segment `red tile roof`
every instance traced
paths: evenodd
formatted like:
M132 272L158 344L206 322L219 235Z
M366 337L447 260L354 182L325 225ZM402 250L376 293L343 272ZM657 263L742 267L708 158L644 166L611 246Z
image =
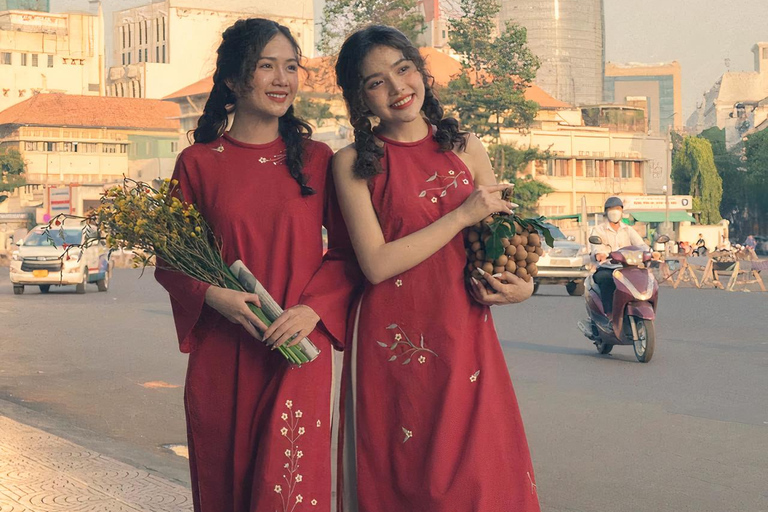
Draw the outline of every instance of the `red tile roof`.
M306 60L305 67L310 71L310 79L301 84L301 91L328 94L341 94L335 83L334 67L335 63L335 57L317 57ZM459 61L447 54L431 47L419 48L425 60L427 68L434 78L436 84L443 86L447 85L451 78L461 71L461 65ZM569 104L555 99L533 83L526 91L525 95L526 99L537 102L542 109L549 109L568 108ZM163 99L172 99L209 93L213 84L211 75L174 93L168 95Z
M180 109L177 104L151 99L68 95L59 93L41 93L0 112L0 125L9 124L52 126L95 127L175 130L179 128Z

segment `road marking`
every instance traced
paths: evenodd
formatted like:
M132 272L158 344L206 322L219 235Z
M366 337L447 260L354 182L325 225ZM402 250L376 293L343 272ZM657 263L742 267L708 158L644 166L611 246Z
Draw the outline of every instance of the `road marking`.
M140 384L142 386L149 389L171 388L179 388L179 385L175 385L162 381L151 381Z

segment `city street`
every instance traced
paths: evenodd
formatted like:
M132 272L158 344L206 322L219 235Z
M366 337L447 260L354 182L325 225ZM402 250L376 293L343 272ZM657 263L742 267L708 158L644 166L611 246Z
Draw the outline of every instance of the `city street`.
M650 364L637 364L631 347L616 347L610 356L600 356L575 325L584 313L584 298L568 296L563 286L542 286L538 294L524 304L494 309L496 324L520 403L537 475L538 492L545 512L682 512L768 511L768 294L662 287L656 352ZM188 486L187 462L184 456L185 430L182 401L186 356L178 352L167 295L148 270L140 280L138 270L116 270L108 293L100 293L91 285L85 295L74 294L74 287L53 288L47 296L30 286L22 296L13 296L7 267L0 270L0 418L34 427L173 483ZM7 431L0 429L0 448Z

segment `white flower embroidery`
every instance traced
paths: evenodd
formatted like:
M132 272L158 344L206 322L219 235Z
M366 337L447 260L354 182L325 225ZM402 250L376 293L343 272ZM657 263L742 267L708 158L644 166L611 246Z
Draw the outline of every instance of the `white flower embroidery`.
M296 475L295 480L297 482L301 482L303 478L302 475L298 474L300 475Z
M301 503L303 500L302 494L301 496L300 494L296 496L296 503Z
M288 415L287 413L283 413L281 416L281 419L286 420L288 419Z
M456 173L452 170L449 170L448 173L448 174L452 176Z
M423 355L421 355L418 359L418 360L420 364L424 364L426 360L426 357Z
M478 370L468 379L472 382L476 382L480 373L480 370Z
M289 449L285 451L285 456L287 457L291 457L291 453L292 453L290 449Z
M396 342L397 341L401 341L402 339L402 335L400 333L396 333L394 338Z
M288 409L288 413L282 413L281 417L285 424L279 431L289 444L289 448L284 453L288 460L284 465L285 473L281 476L284 482L275 486L274 491L281 496L282 512L294 512L297 505L303 501L302 495L296 493L303 479L303 475L299 473L300 469L299 459L303 458L303 452L298 449L297 440L306 433L305 427L300 425L303 414L301 410L292 411L293 404L292 400L286 400L285 405ZM318 419L318 427L320 423Z
M215 148L210 148L213 150L220 153L224 151L224 149L223 145L219 145L219 146Z
M437 203L438 201L437 197L432 197L431 202L433 203Z
M304 427L300 427L298 431L299 435L303 435L305 433L305 429Z
M282 487L280 485L276 485L274 489L275 492L277 493L281 493L282 491Z
M311 505L316 506L318 502L316 501L318 500L314 499L311 501Z
M531 475L530 472L527 472L528 477L531 485L531 494L536 494L537 492L537 485L533 480Z
M427 352L437 356L435 352L426 347L423 333L420 337L418 345L411 341L406 332L397 324L394 323L385 328L388 330L392 330L396 329L400 331L394 335L395 342L391 345L380 341L376 341L379 346L391 352L388 362L394 362L400 358L401 365L409 365L416 355L425 356ZM404 350L396 351L403 346ZM423 364L424 361L418 360Z
M302 458L303 456L303 452L300 450L296 452L296 457L298 458Z
M288 430L286 427L282 427L280 431L283 436L287 436Z
M463 184L467 185L469 184L469 180L465 179L463 180Z
M395 283L396 287L400 287L404 284L403 283L401 279L397 279Z
M295 417L297 418L301 418L303 414L302 411L298 410L297 412L296 410Z
M406 442L413 437L413 435L412 431L409 430L404 427L402 427L402 430L405 435L403 442L404 443Z
M319 420L318 419L316 424L317 428L320 428L321 426L321 421Z
M285 404L287 408L291 409L293 404L291 400L287 400Z

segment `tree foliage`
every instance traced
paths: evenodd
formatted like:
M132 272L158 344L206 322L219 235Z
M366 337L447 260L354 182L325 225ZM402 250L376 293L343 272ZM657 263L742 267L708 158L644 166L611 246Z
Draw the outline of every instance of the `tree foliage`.
M687 193L693 196L693 209L700 214L700 223L705 224L714 224L721 221L720 208L723 192L722 180L715 165L712 147L709 141L703 138L687 136L683 140L681 148L674 156L672 174L678 193L684 191L679 189L687 183L688 187Z
M25 184L24 174L26 169L26 165L19 151L15 149L0 149L0 191L10 191L20 186Z
M547 152L543 152L537 148L531 148L521 149L511 145L502 144L488 146L488 151L492 165L500 181L507 181L515 184L514 201L519 205L518 212L521 216L536 216L536 204L542 196L554 192L553 188L544 182L533 179L530 175L520 176L531 161L546 160L552 156Z
M325 101L318 101L300 93L294 103L295 115L318 127L323 125L326 120L334 119L338 118L331 111L330 104Z
M499 35L496 26L496 18L500 8L496 0L460 0L459 9L463 16L450 19L448 23L450 47L460 55L462 65L460 73L449 82L447 89L443 93L445 102L450 104L464 126L480 136L489 136L498 145L501 127L529 127L538 111L538 104L525 98L525 91L530 87L540 65L539 60L527 46L527 32L525 28L508 21Z
M417 0L326 0L323 9L320 32L320 38L317 48L320 53L326 55L336 55L347 35L367 25L375 24L392 26L404 33L412 41L416 42L418 38L427 28Z

